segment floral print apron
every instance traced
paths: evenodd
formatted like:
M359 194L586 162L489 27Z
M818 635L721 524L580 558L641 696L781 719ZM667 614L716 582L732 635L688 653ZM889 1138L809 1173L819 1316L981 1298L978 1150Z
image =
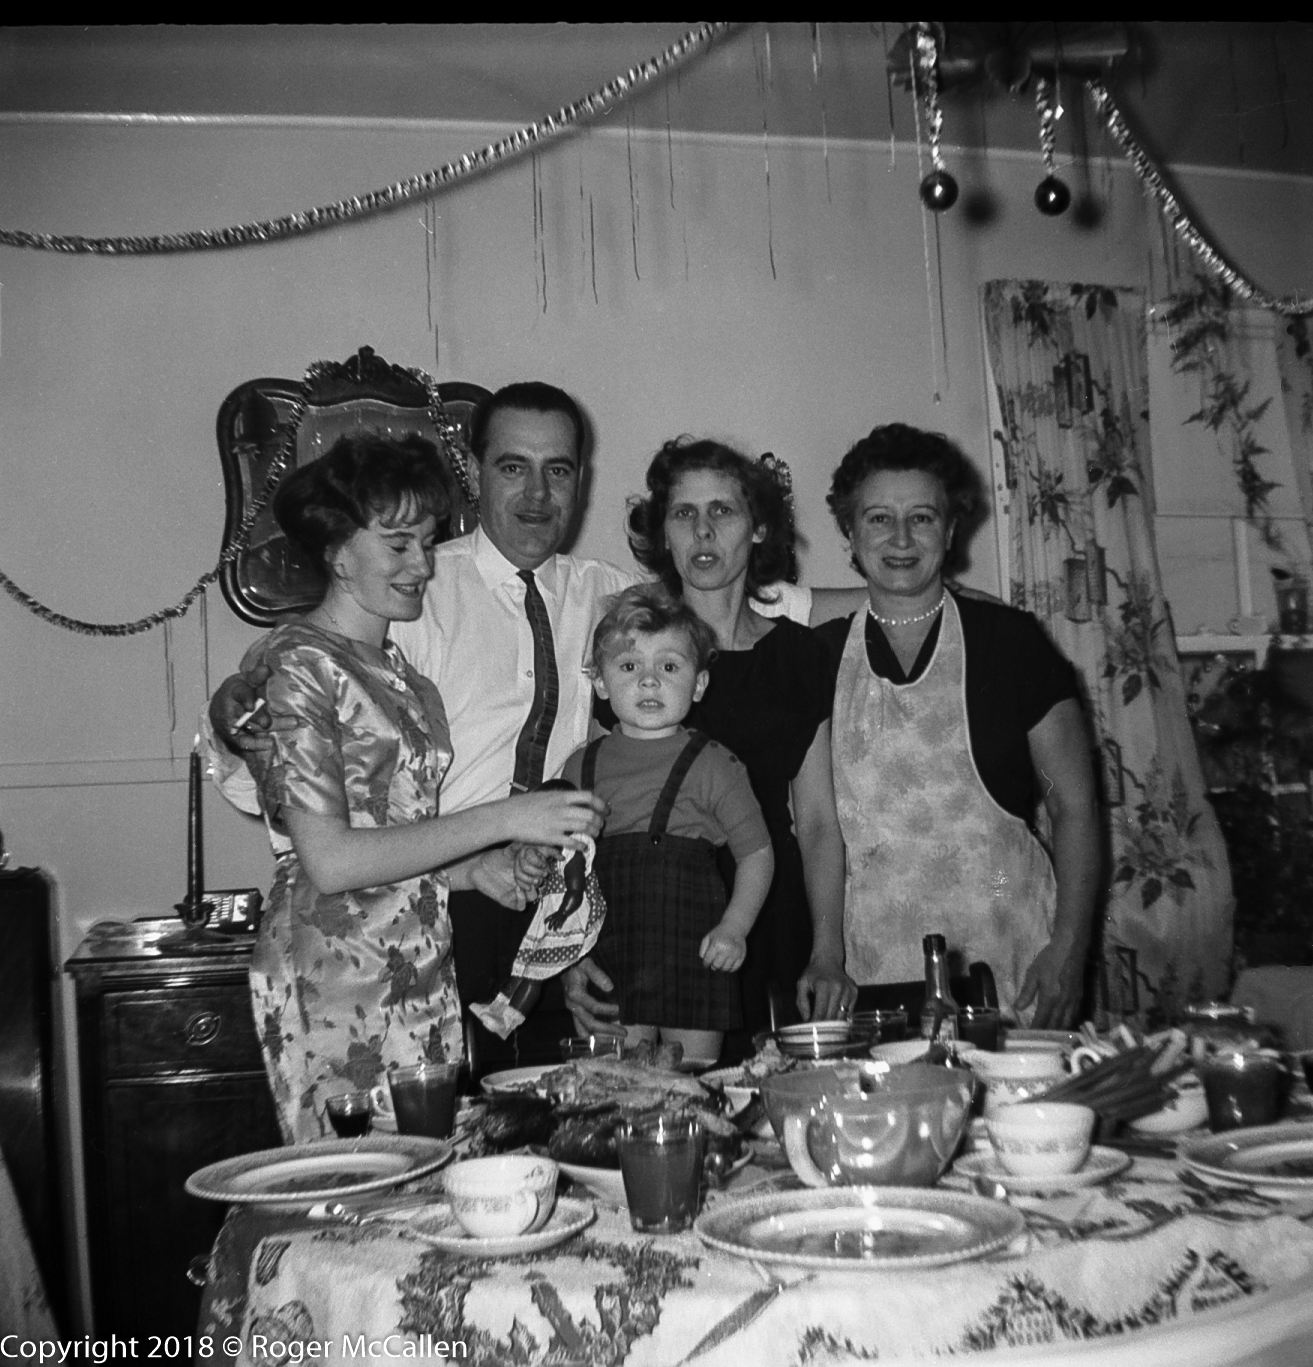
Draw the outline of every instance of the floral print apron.
M900 686L873 673L866 654L866 613L855 616L838 670L831 745L838 814L847 849L844 931L847 973L859 984L918 980L923 974L922 935L940 931L965 963L983 959L993 969L1002 1008L1010 1013L1025 972L1051 935L1056 905L1056 884L1049 856L1025 822L1002 809L985 788L971 754L965 693L966 659L960 617L952 595L945 602L938 644L923 676Z

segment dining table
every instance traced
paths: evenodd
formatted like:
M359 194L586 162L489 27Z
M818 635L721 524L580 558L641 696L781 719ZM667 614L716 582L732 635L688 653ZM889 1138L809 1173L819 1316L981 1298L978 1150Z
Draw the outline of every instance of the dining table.
M369 1217L396 1197L361 1197L337 1210L233 1205L210 1257L198 1332L203 1356L248 1367L280 1361L448 1360L503 1367L566 1366L828 1367L838 1363L898 1364L959 1357L969 1361L1171 1367L1313 1363L1313 1180L1274 1190L1252 1182L1216 1181L1182 1162L1171 1139L1131 1139L1125 1168L1097 1184L1027 1196L950 1171L938 1185L969 1200L1004 1199L1018 1214L1016 1237L984 1257L938 1266L836 1262L831 1266L792 1266L710 1247L695 1230L660 1236L635 1234L623 1205L573 1189L596 1205L596 1216L582 1232L553 1248L499 1258L431 1244L403 1224ZM766 1201L801 1188L773 1140L757 1142L754 1161L706 1198L704 1217L731 1202ZM1304 1092L1287 1120L1293 1138L1313 1140L1313 1108ZM478 1150L472 1108L457 1129L456 1154ZM441 1172L417 1181L411 1194L441 1200Z

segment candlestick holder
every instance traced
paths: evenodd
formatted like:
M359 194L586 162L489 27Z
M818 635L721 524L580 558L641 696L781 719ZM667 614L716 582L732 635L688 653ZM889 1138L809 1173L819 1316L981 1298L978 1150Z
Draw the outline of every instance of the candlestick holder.
M230 943L228 937L209 928L208 923L215 910L215 903L206 899L204 894L203 849L201 797L201 767L198 735L189 759L188 773L187 876L187 891L184 899L174 906L185 928L159 940L158 947L162 952L184 953L213 952L227 949Z

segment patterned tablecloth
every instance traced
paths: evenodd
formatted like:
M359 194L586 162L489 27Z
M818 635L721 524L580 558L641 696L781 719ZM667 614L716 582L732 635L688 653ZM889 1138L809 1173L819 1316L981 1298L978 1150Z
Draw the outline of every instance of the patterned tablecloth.
M1122 1336L1313 1279L1313 1191L1284 1197L1244 1189L1211 1187L1169 1157L1139 1156L1127 1172L1100 1187L1043 1200L1019 1200L1029 1232L1011 1248L987 1260L916 1272L774 1272L704 1247L694 1234L656 1238L632 1234L625 1212L599 1203L596 1222L575 1239L542 1254L498 1259L452 1256L384 1227L327 1225L296 1215L248 1207L232 1209L214 1249L198 1333L241 1340L235 1360L243 1366L316 1355L291 1345L328 1344L317 1354L330 1363L404 1357L496 1364L668 1365L817 1367L838 1362L906 1360ZM781 1189L797 1186L791 1174L752 1165L715 1202L772 1184Z

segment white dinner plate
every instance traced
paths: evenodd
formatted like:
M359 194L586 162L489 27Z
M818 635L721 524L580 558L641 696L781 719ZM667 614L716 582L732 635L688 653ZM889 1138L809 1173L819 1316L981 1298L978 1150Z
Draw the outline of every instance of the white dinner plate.
M1313 1126L1285 1124L1242 1129L1185 1140L1180 1146L1179 1156L1195 1173L1232 1184L1297 1191L1313 1190Z
M1023 1213L1005 1203L941 1189L917 1188L840 1187L775 1193L725 1202L700 1216L693 1227L704 1243L721 1251L756 1262L832 1270L878 1270L921 1269L976 1259L1004 1247L1026 1230Z
M561 1063L514 1068L491 1073L483 1077L480 1083L481 1088L487 1095L532 1093L539 1094L534 1085L546 1074L557 1070L565 1065Z
M494 1257L513 1256L537 1252L553 1247L579 1232L594 1220L596 1212L592 1203L569 1198L558 1198L551 1217L543 1228L535 1232L509 1237L483 1238L470 1235L460 1224L447 1203L439 1202L390 1211L382 1217L387 1223L402 1226L409 1235L421 1239L445 1252L474 1257Z
M958 1159L953 1166L953 1174L969 1179L981 1178L999 1183L1010 1191L1041 1196L1098 1185L1128 1168L1132 1162L1130 1154L1108 1147L1095 1145L1091 1149L1083 1165L1073 1173L1042 1176L1019 1176L1008 1171L992 1151L970 1153Z
M454 1148L447 1141L408 1135L368 1135L354 1139L327 1140L239 1155L198 1170L187 1179L184 1189L195 1197L237 1204L310 1204L390 1188L437 1170L451 1158Z

